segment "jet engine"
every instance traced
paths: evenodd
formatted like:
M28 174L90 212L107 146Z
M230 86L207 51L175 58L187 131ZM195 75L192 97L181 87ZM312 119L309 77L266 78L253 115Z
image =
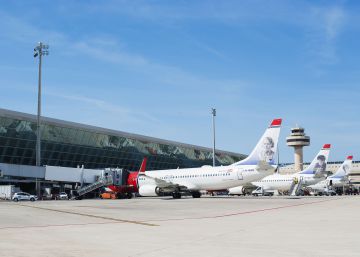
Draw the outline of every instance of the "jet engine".
M142 185L144 186L140 186L139 190L139 194L142 196L159 196L160 194L160 188L159 188L155 185Z
M244 186L239 186L237 187L236 187L228 189L229 195L241 195L245 194Z
M250 195L253 190L257 188L256 186L250 185L245 185L243 186L234 187L229 189L228 190L228 194L231 195Z

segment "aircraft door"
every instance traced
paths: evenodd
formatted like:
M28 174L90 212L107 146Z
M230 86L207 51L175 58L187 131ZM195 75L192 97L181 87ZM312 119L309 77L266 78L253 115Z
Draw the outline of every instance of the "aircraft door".
M239 169L237 172L237 176L238 180L243 180L242 170Z

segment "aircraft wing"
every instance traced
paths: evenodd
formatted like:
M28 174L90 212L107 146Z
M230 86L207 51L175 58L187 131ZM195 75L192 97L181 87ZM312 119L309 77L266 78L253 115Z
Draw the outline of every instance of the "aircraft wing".
M186 181L183 182L185 183L177 184L179 183L174 183L170 181L167 181L162 179L154 178L155 181L158 187L163 188L169 189L172 188L176 189L180 189L180 191L195 190L197 189L196 186Z
M153 180L155 183L157 187L162 188L170 189L171 188L178 188L181 186L176 183L172 183L174 182L164 180L159 178L154 178L156 177L149 176L144 173L139 173L139 177L140 176L144 177L149 180Z
M157 186L160 187L177 187L178 185L179 184L173 183L172 182L157 178L153 178L156 183Z
M192 185L192 184L185 181L184 180L185 184L180 184L171 182L170 180L166 180L149 176L145 174L141 174L141 176L145 176L148 179L153 179L157 187L164 189L177 189L181 191L194 190L196 190L196 186Z

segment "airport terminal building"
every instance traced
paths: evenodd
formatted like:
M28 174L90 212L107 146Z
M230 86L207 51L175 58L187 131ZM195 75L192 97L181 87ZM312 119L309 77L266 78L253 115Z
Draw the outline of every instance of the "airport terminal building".
M41 122L41 165L72 167L83 166L88 169L101 169L111 167L118 167L130 170L138 170L142 160L146 156L148 157L147 170L193 167L198 167L204 165L212 165L212 149L204 147L187 144L150 137L113 130L71 122L50 118L42 117ZM0 109L0 164L35 165L36 161L36 115L18 112L4 109ZM242 154L216 150L216 165L228 165L247 157Z
M148 158L146 170L154 170L199 167L205 165L212 165L212 149L208 148L145 136L113 130L66 121L51 118L41 117L41 167L36 167L36 116L29 114L4 109L0 109L0 184L14 183L18 185L26 183L33 188L37 181L52 186L59 185L74 188L75 183L94 183L99 170L107 168L121 168L132 171L138 170L144 157ZM246 155L231 152L216 150L216 166L228 165L244 159ZM354 162L351 179L354 184L360 184L360 162ZM293 173L293 164L282 164L279 173ZM328 170L332 172L336 171L341 162L335 162L328 165ZM84 166L83 170L77 167Z

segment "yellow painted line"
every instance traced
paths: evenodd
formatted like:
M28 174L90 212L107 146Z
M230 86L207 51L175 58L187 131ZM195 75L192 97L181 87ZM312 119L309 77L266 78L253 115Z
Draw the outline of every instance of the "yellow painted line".
M60 210L48 208L41 207L37 206L33 206L22 204L17 204L17 206L19 206L37 209L43 210L56 212L70 214L88 217L101 219L113 221L118 222L134 224L138 225L151 226L159 226L159 225L151 223L144 222L138 221L129 220L121 219L114 218L101 216L89 214L74 212L70 211Z

